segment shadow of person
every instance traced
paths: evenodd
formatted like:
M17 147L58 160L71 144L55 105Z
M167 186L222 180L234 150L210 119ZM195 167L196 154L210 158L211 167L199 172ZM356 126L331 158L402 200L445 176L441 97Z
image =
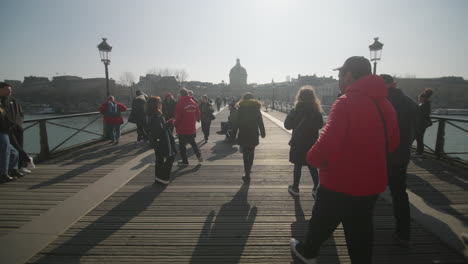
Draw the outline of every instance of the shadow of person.
M159 196L167 187L159 185L150 185L144 187L117 205L105 214L100 217L68 240L47 252L43 256L32 263L81 263L80 258L100 245L105 240L111 236L115 232L120 230L124 225L128 223L142 212L149 206L153 204L155 198Z
M238 148L237 147L233 147L231 144L227 144L223 141L216 141L215 145L211 148L211 151L214 156L210 156L207 160L211 160L210 161L222 159L228 156L237 152L238 150Z
M257 207L251 207L247 200L248 195L249 183L244 183L231 201L223 204L217 216L215 218L215 212L211 211L208 215L201 231L198 242L194 250L190 263L205 264L208 259L216 258L216 263L231 264L239 263L257 215Z
M309 221L305 217L305 215L301 205L300 197L294 195L294 201L295 213L296 221L291 224L291 233L292 237L304 242L305 236L306 235ZM338 251L336 247L335 239L334 239L333 235L323 244L322 244L320 252L321 252L320 256L318 259L318 263L340 263L338 256ZM291 251L291 255L293 259L292 263L302 263Z

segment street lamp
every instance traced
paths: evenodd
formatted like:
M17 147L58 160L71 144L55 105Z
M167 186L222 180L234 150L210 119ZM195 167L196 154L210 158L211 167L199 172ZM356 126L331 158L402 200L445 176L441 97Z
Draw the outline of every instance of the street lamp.
M108 98L110 94L109 82L108 65L110 64L109 53L112 49L112 47L106 42L107 38L102 38L103 41L97 46L100 54L101 60L104 64L105 66L106 86L106 92Z
M383 46L383 44L377 40L380 38L376 37L374 39L374 43L370 45L369 44L370 55L371 61L374 61L374 67L373 74L376 74L377 61L380 60Z
M275 83L273 79L272 80L272 110L276 109L275 108Z

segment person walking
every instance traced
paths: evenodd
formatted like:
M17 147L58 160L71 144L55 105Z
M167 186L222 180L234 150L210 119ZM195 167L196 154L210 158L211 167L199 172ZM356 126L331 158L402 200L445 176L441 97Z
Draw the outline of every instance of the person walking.
M319 99L316 96L313 87L308 85L301 88L297 94L295 106L288 114L284 122L284 127L289 130L293 130L291 139L289 142L290 147L289 158L290 162L294 164L293 184L288 186L288 191L293 195L299 196L299 184L301 177L302 166L306 165L310 172L314 186L312 192L314 196L319 183L317 168L311 166L306 163L306 156L307 152L312 146L318 138L319 132L323 125L322 111Z
M218 96L219 97L216 97L215 101L218 113L220 110L220 108L222 103L222 99Z
M313 207L312 212L304 242L300 242L293 237L290 241L291 250L304 263L316 263L321 244L328 239L341 222L343 226L349 255L353 264L368 264L372 261L373 231L372 216L378 194L385 190L387 183L387 154L394 151L399 146L399 133L396 114L391 104L387 99L387 92L384 81L380 76L372 75L371 65L368 59L356 56L348 58L339 70L339 86L342 94L333 105L327 122L323 129L319 138L308 152L306 158L309 165L319 168L319 178L320 184L317 190L317 198Z
M165 119L162 113L162 102L160 96L153 96L148 99L146 106L146 112L148 116L148 125L150 146L154 149L155 155L155 183L168 184L172 167L176 153L175 143L174 138L168 124Z
M266 137L264 124L260 110L261 104L259 101L255 100L252 93L246 93L238 103L238 110L233 118L234 124L238 129L238 144L240 145L240 149L243 155L244 171L244 176L241 178L245 181L250 181L252 165L253 165L255 148L259 143L259 134L262 138Z
M433 93L432 89L426 88L419 96L419 110L418 127L416 137L417 145L416 156L421 156L424 151L424 136L426 129L430 126L432 126L432 122L430 117L431 109L431 103L430 99Z
M102 104L99 108L99 112L104 115L104 120L107 139L109 139L112 141L109 143L117 144L119 143L120 135L120 127L123 123L123 119L121 113L127 110L126 106L120 103L116 102L114 96L109 96L106 102Z
M208 98L205 94L201 98L201 104L200 102L199 107L201 114L201 125L204 136L205 143L209 142L208 141L209 136L210 132L211 121L215 119L213 106L209 103Z
M176 101L173 96L172 93L167 93L163 102L162 108L162 112L166 120L167 120L171 119L175 117L175 113Z
M187 89L183 88L179 92L179 99L176 105L174 125L175 126L179 141L179 149L181 157L181 161L178 162L178 165L189 165L188 160L186 152L186 144L189 143L192 147L196 155L199 162L204 162L200 151L195 141L196 133L196 122L200 120L200 112L199 108L197 104L192 98L189 94Z
M394 216L396 221L396 230L394 237L404 248L410 248L410 210L408 196L406 191L407 167L409 163L411 145L415 138L418 113L418 108L417 104L396 87L395 81L393 77L387 74L379 75L384 79L387 89L388 99L394 108L397 116L400 138L400 143L397 149L393 152L389 154L387 163L388 169L388 185L391 192Z
M136 97L132 102L132 109L128 120L129 122L136 123L137 129L137 140L138 144L141 141L145 142L148 140L147 123L145 111L146 100L147 100L144 94L141 90L137 90L136 93Z

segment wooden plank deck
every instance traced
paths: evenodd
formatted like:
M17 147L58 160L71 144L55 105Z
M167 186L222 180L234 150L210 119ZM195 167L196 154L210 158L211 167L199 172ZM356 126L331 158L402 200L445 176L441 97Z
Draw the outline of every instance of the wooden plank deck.
M155 167L150 166L85 215L39 253L30 259L27 263L301 263L290 254L289 239L293 236L301 239L305 232L313 203L311 192L312 181L304 169L301 185L301 196L296 200L288 194L287 187L292 180L292 166L288 162L289 134L268 119L264 119L268 135L257 148L251 182L247 184L241 181L243 170L242 159L237 146L232 147L222 142L223 137L215 134L220 122L226 119L228 111L222 111L212 125L210 140L207 144L199 143L206 162L199 166L192 155L189 167L174 167L171 184L165 188L153 184ZM41 178L32 179L33 175L13 183L0 186L1 210L9 214L0 214L3 230L8 232L47 210L111 170L117 168L142 150L124 142L121 146L113 147L103 144L91 147L93 155L84 150L41 165L34 173L43 170ZM394 221L390 204L380 198L375 210L375 263L466 263L463 257L418 223L414 222L412 231L414 247L410 252L400 248L392 239ZM341 225L330 239L322 247L319 263L350 263ZM130 134L126 142L133 141L135 137ZM66 177L66 168L74 172ZM112 159L117 152L122 155ZM439 191L445 190L442 183ZM105 148L113 150L110 154ZM463 200L463 195L457 199Z

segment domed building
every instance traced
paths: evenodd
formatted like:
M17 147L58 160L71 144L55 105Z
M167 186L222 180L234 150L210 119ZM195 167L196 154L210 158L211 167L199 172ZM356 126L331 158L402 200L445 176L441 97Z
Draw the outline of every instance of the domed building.
M238 58L236 64L230 71L230 75L229 73L230 81L230 86L234 88L238 88L245 87L247 84L247 71L240 65L240 61Z

